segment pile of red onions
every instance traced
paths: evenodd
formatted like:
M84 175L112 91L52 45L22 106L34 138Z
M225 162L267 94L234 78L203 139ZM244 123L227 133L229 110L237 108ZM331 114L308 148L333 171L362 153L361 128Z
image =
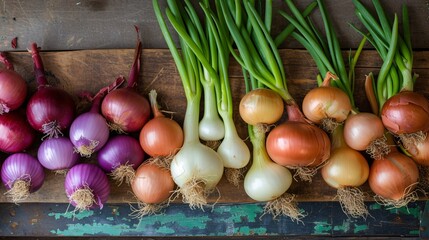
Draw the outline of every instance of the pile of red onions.
M106 175L97 165L88 163L82 163L76 165L69 170L66 176L65 181L65 191L68 198L71 204L75 206L75 210L79 211L91 209L98 208L102 209L104 204L107 200L110 192L110 187L108 179Z
M34 129L43 133L48 138L61 136L63 131L69 127L74 119L75 111L75 104L71 95L67 92L61 89L55 87L49 86L45 76L43 64L37 45L33 43L30 51L32 55L34 66L35 77L38 83L38 89L34 95L30 99L27 105L27 117L30 124Z
M25 100L27 93L27 84L25 80L18 73L14 71L14 68L12 64L7 58L4 52L0 52L0 61L4 64L6 68L0 69L0 115L16 109L22 105Z
M1 169L1 178L3 183L8 190L5 194L10 197L12 202L16 203L20 201L25 200L31 193L36 191L41 188L44 182L45 177L43 168L36 158L26 153L16 153L9 156L3 163Z

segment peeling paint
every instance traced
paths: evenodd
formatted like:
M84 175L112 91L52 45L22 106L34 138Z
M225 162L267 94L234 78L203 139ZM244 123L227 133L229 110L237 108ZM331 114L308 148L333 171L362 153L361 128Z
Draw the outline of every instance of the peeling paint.
M359 225L355 224L354 226L354 230L353 231L355 234L360 232L368 230L369 226L368 228L368 225L364 224L363 225Z
M321 221L323 222L314 222L315 226L314 227L314 234L331 234L332 226L331 224L325 221Z
M90 210L85 210L87 211L75 212L56 213L55 212L49 213L48 216L52 217L52 216L57 220L58 220L62 217L68 219L75 219L79 220L92 216L94 213L94 211Z

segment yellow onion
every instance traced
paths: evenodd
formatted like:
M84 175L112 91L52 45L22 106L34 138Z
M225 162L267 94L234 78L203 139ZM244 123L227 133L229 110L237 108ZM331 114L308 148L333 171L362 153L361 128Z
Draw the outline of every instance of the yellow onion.
M271 124L277 122L282 116L284 110L284 104L281 96L272 90L266 89L260 88L262 89L256 89L249 92L241 99L239 106L239 112L241 117L246 123L251 125L262 124Z

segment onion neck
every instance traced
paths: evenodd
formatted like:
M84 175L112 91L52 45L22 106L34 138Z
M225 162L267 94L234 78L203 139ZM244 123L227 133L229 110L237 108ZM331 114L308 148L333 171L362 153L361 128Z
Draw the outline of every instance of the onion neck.
M286 104L286 109L288 117L288 120L291 121L302 122L307 123L307 122L304 115L300 109L299 108L297 104Z
M251 138L251 142L253 147L253 160L252 167L260 167L267 163L271 162L271 160L267 152L265 143L266 138L266 134L264 128L260 125L254 125L256 126L252 126L253 133Z
M102 100L104 96L104 94L98 94L98 96L97 94L93 100L92 99L92 104L91 108L89 112L95 113L99 113L100 112L101 104Z
M342 147L348 147L348 146L345 141L344 136L344 125L342 124L340 125L338 125L333 131L331 135L331 151Z
M157 94L156 90L151 90L148 95L151 107L152 112L154 116L154 118L160 117L164 117L164 114L160 111L159 106L157 102Z
M195 95L191 98L188 98L186 110L184 120L183 126L184 136L184 145L192 143L199 142L199 133L198 129L199 123L200 98L200 95Z
M139 29L136 25L135 27L137 34L137 43L135 49L134 57L134 61L129 74L128 83L127 87L128 87L132 88L136 86L136 84L139 74L141 67L141 61L142 47L142 43L139 34Z
M0 62L1 62L5 65L6 69L10 70L14 70L14 66L13 65L9 60L6 55L4 51L3 53L1 50L0 55Z
M34 67L34 72L36 80L39 86L46 86L48 83L46 78L44 69L43 62L40 56L39 52L39 48L38 48L36 43L32 43L31 45L31 49L29 50L32 56Z

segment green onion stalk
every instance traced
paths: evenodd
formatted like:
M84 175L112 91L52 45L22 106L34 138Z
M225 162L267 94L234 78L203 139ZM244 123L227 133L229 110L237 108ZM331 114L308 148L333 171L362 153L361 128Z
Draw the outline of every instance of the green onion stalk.
M218 19L215 13L211 8L208 0L200 1L200 6L205 14L204 25L198 17L194 9L189 1L185 1L187 12L191 13L189 17L193 20L187 24L186 28L173 18L169 18L177 33L196 56L204 70L204 78L202 82L204 93L205 112L203 118L200 122L200 138L204 140L222 140L216 151L221 155L227 173L226 175L228 180L235 185L239 184L242 169L247 165L250 159L250 151L247 145L240 137L236 129L233 117L233 101L228 72L230 53L229 49L231 42L226 28L224 23ZM214 115L221 116L222 120L216 120L217 124L212 124ZM222 132L221 138L208 138L208 136L219 133ZM194 25L196 31L184 31Z
M370 72L365 84L366 93L370 101L373 112L381 116L383 125L390 132L386 135L391 145L390 153L375 161L371 167L369 179L369 184L378 199L384 205L397 208L405 206L410 202L418 199L416 188L418 184L418 169L416 163L428 166L429 139L426 137L429 130L429 103L423 95L414 91L414 85L418 75L413 73L413 54L407 5L402 6L402 35L399 29L400 21L398 15L394 13L393 20L388 18L379 0L373 0L372 5L375 10L376 16L372 15L368 9L359 0L353 0L357 16L366 30L365 32L354 27L360 33L367 36L368 40L378 53L383 63L376 78ZM419 179L428 179L423 174ZM388 164L396 167L389 169ZM394 177L384 177L390 175ZM428 171L420 171L423 173Z
M190 208L199 208L203 209L208 203L207 199L209 194L214 190L221 179L223 175L224 167L221 156L211 148L201 143L199 133L199 124L200 108L202 92L202 82L211 80L206 78L207 72L214 68L205 68L211 63L201 63L203 58L199 58L196 53L205 44L203 38L198 34L202 33L196 28L201 28L196 20L196 15L190 7L189 2L186 2L184 7L179 1L169 0L165 9L165 13L169 21L176 29L180 28L184 32L189 32L188 36L179 35L179 42L181 51L179 51L170 33L163 15L159 4L157 0L153 0L153 7L162 33L174 60L182 82L187 103L186 111L183 124L184 138L184 144L174 157L171 163L170 170L174 181L178 187L177 192L181 194L184 202L189 204ZM192 39L186 38L192 35Z
M384 127L376 134L372 133L357 140L355 134L366 131L357 130L362 126L363 120L368 118L368 113L360 113L354 99L354 86L355 78L354 69L366 41L365 36L362 40L354 54L350 54L348 68L345 62L340 44L323 0L316 1L324 29L324 34L317 29L312 19L306 15L307 9L303 11L299 10L291 0L285 0L291 15L281 10L280 14L296 29L289 34L306 48L316 64L319 73L316 78L318 86L307 93L303 100L303 113L308 119L317 124L331 134L331 154L326 164L322 166L322 176L326 183L337 190L337 197L345 214L356 218L369 216L364 202L365 198L364 192L360 188L367 180L370 167L360 151L365 150L370 151L375 155L388 149L384 136ZM382 127L380 118L370 115L377 119ZM369 126L363 126L364 130ZM351 118L355 119L349 122Z

